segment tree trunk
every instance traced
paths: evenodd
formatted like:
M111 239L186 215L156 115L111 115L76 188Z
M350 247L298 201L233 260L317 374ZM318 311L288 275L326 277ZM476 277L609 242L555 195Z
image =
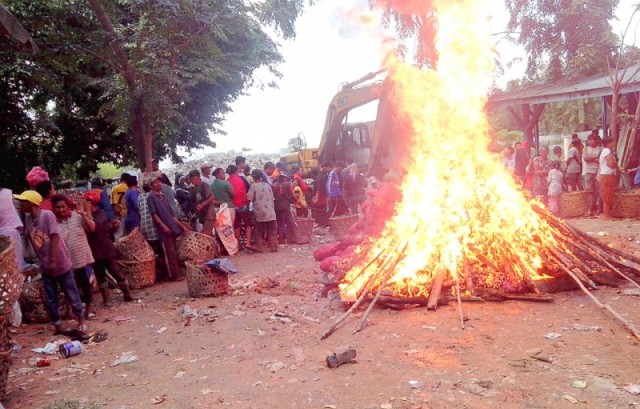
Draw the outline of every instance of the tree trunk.
M619 124L618 126L619 96L619 91L620 83L614 83L612 89L611 117L610 130L610 135L617 144L618 138L618 132ZM606 128L603 123L603 136L606 137Z

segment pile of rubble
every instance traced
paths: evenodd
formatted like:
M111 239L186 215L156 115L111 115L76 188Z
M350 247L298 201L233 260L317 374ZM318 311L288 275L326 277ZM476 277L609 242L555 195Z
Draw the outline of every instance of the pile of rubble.
M230 151L222 153L214 153L208 154L199 159L193 160L189 160L184 162L162 170L173 181L175 173L180 173L187 174L190 170L195 169L199 170L204 163L212 164L214 169L219 167L225 169L231 164L235 164L235 158L238 156L244 156L247 160L246 164L253 169L255 168L262 169L265 163L271 161L275 163L278 161L279 155L275 153L259 153L243 152Z

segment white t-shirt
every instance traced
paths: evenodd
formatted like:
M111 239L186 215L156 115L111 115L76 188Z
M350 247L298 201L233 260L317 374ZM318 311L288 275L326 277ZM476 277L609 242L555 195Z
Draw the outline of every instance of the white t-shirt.
M598 174L598 162L586 162L584 159L591 158L598 159L602 150L602 147L594 147L586 146L583 154L583 175L588 173L593 174Z
M567 173L579 173L581 169L579 162L579 153L576 147L571 147L568 152L567 155L568 164L567 169Z
M611 150L607 148L604 148L601 153L599 157L599 174L602 175L615 175L616 173L616 169L612 168L610 168L607 164L606 158L610 153L611 155Z

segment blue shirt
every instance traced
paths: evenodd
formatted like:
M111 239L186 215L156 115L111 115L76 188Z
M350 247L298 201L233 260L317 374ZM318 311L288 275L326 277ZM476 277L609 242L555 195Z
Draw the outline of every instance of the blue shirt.
M125 228L128 230L132 230L136 227L140 226L141 217L138 202L138 198L140 194L139 190L135 189L128 189L124 195L124 199L126 206L127 210L127 214L124 221L125 223Z
M340 179L340 175L334 170L329 173L326 184L326 188L328 197L333 198L342 196Z

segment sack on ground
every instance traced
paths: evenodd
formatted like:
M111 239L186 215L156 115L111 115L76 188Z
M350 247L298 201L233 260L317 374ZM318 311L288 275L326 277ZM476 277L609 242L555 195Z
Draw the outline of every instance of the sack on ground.
M239 250L238 240L236 238L234 232L234 220L231 219L231 213L226 203L224 203L220 206L220 210L217 212L215 224L215 230L229 255L235 255Z

